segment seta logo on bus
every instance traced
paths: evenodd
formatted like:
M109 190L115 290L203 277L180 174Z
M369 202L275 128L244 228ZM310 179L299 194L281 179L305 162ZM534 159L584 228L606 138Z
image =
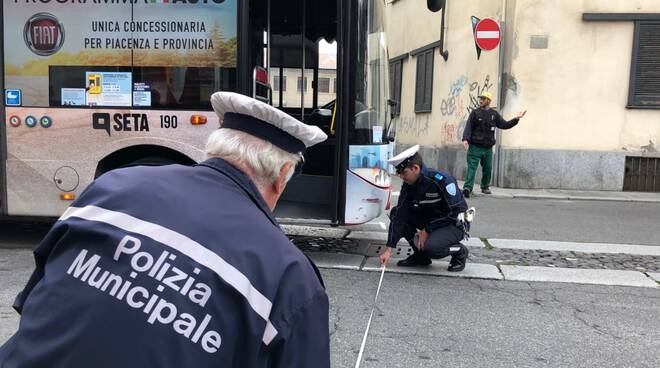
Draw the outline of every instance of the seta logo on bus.
M67 3L86 4L138 4L140 3L149 4L221 4L226 0L23 0L14 0L14 3L24 3L28 4L33 3L47 4L50 3L63 4Z
M146 114L132 113L116 113L111 116L109 113L92 113L92 129L105 130L110 137L111 135L111 130L120 131L134 131L136 132L149 131L149 122Z
M38 13L29 18L24 27L24 39L27 46L33 53L42 56L48 56L57 52L61 47L64 41L64 28L57 18L51 14L47 13Z

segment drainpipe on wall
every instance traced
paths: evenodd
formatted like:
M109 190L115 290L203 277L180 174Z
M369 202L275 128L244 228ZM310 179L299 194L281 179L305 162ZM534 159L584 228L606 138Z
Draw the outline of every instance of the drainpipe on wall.
M504 90L503 75L505 48L504 46L505 42L505 33L507 0L502 0L502 10L499 22L500 32L499 58L498 63L498 109L500 113L503 111L505 99L503 97ZM500 129L497 129L496 134L496 139L497 143L493 166L494 166L493 185L495 186L499 186L503 183L502 173L502 169L504 165L501 159L501 140L502 134Z
M441 25L440 46L440 54L443 58L445 62L448 60L449 55L447 50L445 50L445 41L444 43L445 35L445 12L447 8L448 4L446 1L442 9L441 20Z

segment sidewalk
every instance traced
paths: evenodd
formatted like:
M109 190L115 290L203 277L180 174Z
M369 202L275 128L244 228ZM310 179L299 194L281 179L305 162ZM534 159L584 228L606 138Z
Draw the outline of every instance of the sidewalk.
M446 272L447 260L435 261L428 267L398 267L395 262L413 253L411 247L404 241L399 241L386 272L438 276L483 279L540 282L553 282L658 288L660 283L660 246L655 246L527 240L472 238L463 243L471 249L468 264L464 271L456 273ZM387 235L384 231L366 231L336 228L318 228L296 225L282 225L283 229L293 242L322 268L379 271L378 256L384 248Z
M465 243L471 251L468 265L463 272L451 273L446 271L447 260L435 262L430 267L410 268L396 267L396 261L412 253L412 249L403 239L399 243L386 272L419 274L435 276L538 282L563 282L583 284L613 285L658 288L660 283L660 246L549 241L510 239L472 238ZM316 227L303 221L293 221L281 226L297 246L312 258L322 268L348 269L364 271L379 271L377 256L384 248L387 236L386 231L387 220L382 217L365 224L333 228L321 225ZM660 203L660 193L564 190L548 189L515 189L491 187L492 194L484 196L477 187L470 198L510 198L637 202ZM402 182L398 177L392 177L392 202L396 202ZM463 187L464 182L458 181L459 187Z
M494 187L490 187L492 193L490 196L497 198L516 198L539 199L576 200L609 201L636 202L641 202L660 203L660 193L640 192L604 191L584 191L570 190L548 189L515 189ZM472 194L474 197L487 196L480 192L480 188L476 188ZM463 188L463 182L459 181L460 188Z
M390 261L385 272L391 273L463 278L508 281L566 283L636 287L658 289L660 282L660 273L647 271L592 268L547 267L483 263L468 261L465 270L458 272L447 272L448 260L434 260L432 265L416 267L400 267L395 263L404 257L406 253L397 251ZM306 251L305 253L321 268L350 270L372 272L379 272L381 268L377 257L361 254L337 253Z
M660 193L642 192L604 191L588 191L572 190L550 189L521 189L503 188L491 186L492 195L486 195L482 194L477 184L472 193L471 197L515 198L538 199L573 200L610 201L637 202L660 203ZM397 177L392 177L392 187L393 195L398 195L402 181ZM459 180L458 183L460 188L463 188L464 182Z

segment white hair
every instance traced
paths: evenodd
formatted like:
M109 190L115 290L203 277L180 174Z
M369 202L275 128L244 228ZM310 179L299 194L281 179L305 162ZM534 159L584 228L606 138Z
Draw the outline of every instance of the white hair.
M293 175L296 164L301 159L300 155L287 152L262 139L253 136L244 132L227 128L222 128L214 131L209 137L206 144L206 152L208 156L222 158L233 164L245 167L252 172L247 174L251 177L258 189L263 190L274 183L280 175L280 170L286 163L290 163L291 168L287 174L286 181Z

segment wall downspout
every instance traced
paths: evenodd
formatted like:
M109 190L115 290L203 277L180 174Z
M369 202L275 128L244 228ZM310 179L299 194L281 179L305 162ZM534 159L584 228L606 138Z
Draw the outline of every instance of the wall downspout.
M448 50L445 49L445 33L446 29L445 20L445 13L449 2L447 1L444 5L442 9L441 18L441 25L440 46L440 54L443 58L445 62L448 60L448 56L449 56Z
M506 18L507 0L502 0L502 9L499 24L501 34L500 35L499 55L498 66L498 84L497 88L498 110L501 114L503 112L505 100L504 96L505 90L503 80L504 67L506 24ZM503 182L502 173L504 165L501 158L501 140L502 134L500 129L497 129L496 134L496 139L497 143L493 166L494 166L493 185L496 186L501 186Z

